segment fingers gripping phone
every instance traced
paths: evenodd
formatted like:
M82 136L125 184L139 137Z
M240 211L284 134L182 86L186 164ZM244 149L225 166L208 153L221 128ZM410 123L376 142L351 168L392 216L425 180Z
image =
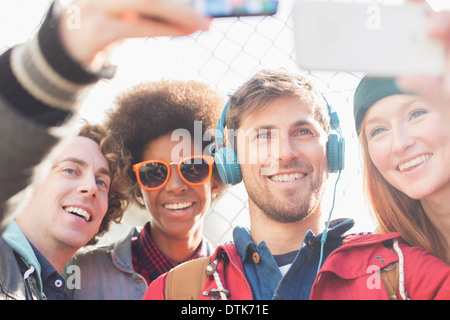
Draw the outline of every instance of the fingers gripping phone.
M400 6L373 4L355 4L332 2L310 1L297 1L294 6L294 30L297 62L300 67L307 69L366 72L372 76L392 77L411 74L438 75L443 74L445 62L445 52L443 44L427 36L427 14L429 10L426 5L415 3L405 4Z
M198 12L211 17L223 17L246 16L268 15L272 15L277 12L278 4L278 0L193 0L194 7Z

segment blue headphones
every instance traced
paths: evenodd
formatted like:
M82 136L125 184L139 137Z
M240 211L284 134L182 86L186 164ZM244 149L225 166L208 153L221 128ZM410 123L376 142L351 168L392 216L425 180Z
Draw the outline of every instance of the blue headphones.
M228 184L234 185L240 183L242 180L242 175L235 151L232 146L225 146L224 130L226 123L226 113L228 108L229 102L228 100L223 110L215 130L215 142L213 145L215 148L214 159L215 165L222 181L225 185Z
M210 152L213 154L216 167L223 183L234 185L240 183L242 180L242 175L235 151L232 146L225 146L224 130L226 123L226 113L228 108L229 102L227 102L223 110L215 130L215 142L212 146L215 148L215 152ZM337 113L333 111L327 100L323 97L326 103L331 120L331 129L337 132L337 134L331 132L328 137L327 150L327 159L329 171L330 173L340 172L344 167L344 163L345 141L342 137L340 126L340 122Z

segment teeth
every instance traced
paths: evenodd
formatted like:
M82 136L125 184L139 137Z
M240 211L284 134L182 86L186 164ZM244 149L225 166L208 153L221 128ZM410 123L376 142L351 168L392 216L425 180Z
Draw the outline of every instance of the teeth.
M281 182L288 182L293 181L305 176L304 174L298 173L294 173L292 174L283 174L271 176L270 178L272 181Z
M181 203L167 204L163 206L167 209L174 210L179 210L184 209L189 207L194 203L190 202L184 202L186 203Z
M64 209L66 212L74 214L79 216L83 218L84 220L89 221L90 217L90 214L86 211L80 208L74 207L65 207Z
M429 154L426 154L428 155L423 155L416 158L412 160L402 164L398 166L399 171L403 171L409 168L422 163L428 159L433 155Z

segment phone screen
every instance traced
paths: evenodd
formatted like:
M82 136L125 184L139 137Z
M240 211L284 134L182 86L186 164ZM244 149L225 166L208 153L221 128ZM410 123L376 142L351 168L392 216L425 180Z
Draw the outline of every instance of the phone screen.
M276 13L278 5L278 0L204 0L202 1L196 1L199 8L204 14L213 17L247 16L264 15L272 15Z

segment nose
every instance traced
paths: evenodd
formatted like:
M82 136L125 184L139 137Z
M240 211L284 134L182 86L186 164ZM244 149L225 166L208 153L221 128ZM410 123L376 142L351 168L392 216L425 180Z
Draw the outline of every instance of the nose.
M78 191L85 196L90 197L94 199L97 198L98 194L98 187L96 182L96 178L94 176L86 175L81 181Z
M393 132L392 137L392 152L396 154L400 154L406 151L412 146L414 145L416 140L415 140L413 132L410 132L411 130L404 126L399 126L397 127L392 129Z
M278 152L278 155L275 155L278 159L285 161L283 162L288 162L292 160L297 158L299 154L299 151L297 146L293 140L288 136L286 136L280 135L277 142L277 148L270 148L272 149L272 153L274 152ZM274 155L273 153L272 156L275 156Z
M171 170L169 178L166 185L164 187L167 192L178 194L185 192L188 188L188 185L183 181L178 172L179 171L175 169L177 168L173 168L173 170Z

